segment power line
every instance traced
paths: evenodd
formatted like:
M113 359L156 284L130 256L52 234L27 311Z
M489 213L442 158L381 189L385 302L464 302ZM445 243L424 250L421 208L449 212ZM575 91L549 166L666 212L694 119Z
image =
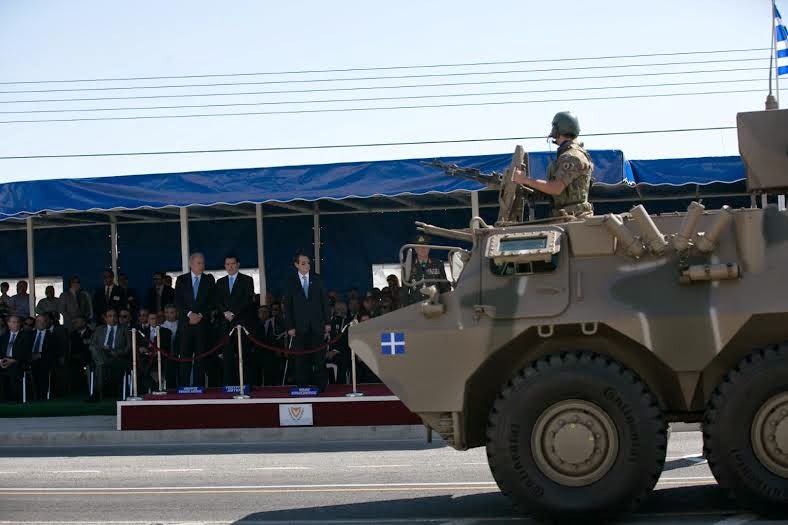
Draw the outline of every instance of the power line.
M696 74L763 71L764 67L750 68L706 69L691 71L681 71L607 75L544 78L520 80L503 80L418 84L409 84L389 86L366 86L323 88L296 90L275 90L244 92L208 93L160 95L145 95L113 97L68 98L52 99L15 100L0 101L0 104L70 102L98 101L111 100L131 100L226 96L240 96L274 94L284 94L373 90L465 86L511 84L521 84L541 82L606 79Z
M244 102L235 103L154 106L99 108L81 108L34 110L0 111L0 114L31 114L54 113L96 112L111 111L135 111L173 109L194 109L224 107L241 107L275 105L339 103L427 99L465 97L512 95L576 91L607 90L682 86L752 82L763 82L763 79L743 79L739 80L724 80L628 85L551 89L527 90L468 93L422 95L333 99L289 101Z
M357 108L331 108L275 111L224 113L209 113L178 115L158 115L74 118L58 119L24 120L12 120L0 121L0 124L72 122L124 120L139 120L181 118L275 115L373 111L437 108L469 107L529 104L556 102L573 102L630 99L729 94L762 92L762 90L751 89L749 90L736 90L714 91L687 93L675 93L613 96L599 97L550 99L515 101L500 101L469 103L455 103L433 104L402 106L365 107Z
M328 73L420 69L452 67L471 67L493 65L508 65L534 63L599 60L658 57L665 56L676 56L699 55L763 51L771 50L768 48L767 48L674 52L666 53L653 53L589 57L570 57L543 59L536 59L509 61L494 61L461 63L367 67L359 67L339 69L326 69L239 73L160 76L134 77L105 78L65 79L25 81L2 81L0 85L87 82L126 81L178 79L251 76Z
M640 67L648 67L703 64L764 61L764 58L744 58L742 59L729 59L635 64L593 66L579 66L571 67L509 70L431 74L337 78L286 80L198 84L159 85L151 86L131 86L84 88L0 91L1 94L98 91L154 89L166 89L190 87L203 87L249 85L295 84L323 82L341 82L379 80L396 80L410 78L438 78L451 77L544 72L583 70L614 69Z
M68 158L169 155L227 153L248 152L283 151L356 148L423 145L468 143L545 139L545 136L526 136L524 137L504 137L438 140L374 143L319 145L245 148L201 150L128 152L100 153L37 155L13 156L0 156L0 160ZM736 129L736 126L718 126L716 127L685 128L654 130L640 130L592 133L583 133L584 137L655 134L728 130Z

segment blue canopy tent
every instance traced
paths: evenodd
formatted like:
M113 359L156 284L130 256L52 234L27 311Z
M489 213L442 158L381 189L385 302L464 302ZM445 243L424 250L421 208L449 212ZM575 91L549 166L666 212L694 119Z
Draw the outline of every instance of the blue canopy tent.
M289 257L296 249L312 247L319 270L322 262L326 275L350 271L351 277L328 279L334 287L365 286L372 262L391 259L414 232L413 220L422 220L448 227L466 227L470 216L467 209L493 220L498 197L477 182L446 176L441 170L424 164L431 159L398 160L76 179L17 182L0 185L0 227L4 250L0 250L0 275L35 276L32 253L38 253L39 272L61 275L88 271L98 276L103 268L118 269L118 256L132 282L138 282L154 271L184 265L190 248L207 252L208 265L220 267L224 252L240 252L243 264L258 259L263 291L267 277L280 278L289 267ZM744 195L744 169L738 157L627 161L620 150L591 151L596 167L592 199L597 207L642 200L690 198L701 195ZM441 158L446 162L487 172L504 170L512 161L509 154ZM555 152L529 153L531 176L544 179L546 168ZM362 232L358 220L347 220L347 214L365 213ZM27 273L20 254L28 244ZM64 252L64 246L79 246L80 250ZM105 240L109 232L110 249Z

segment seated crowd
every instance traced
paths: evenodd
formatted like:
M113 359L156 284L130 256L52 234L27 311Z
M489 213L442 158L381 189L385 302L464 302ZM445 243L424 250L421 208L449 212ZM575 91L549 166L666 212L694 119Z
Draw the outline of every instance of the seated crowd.
M292 349L297 336L292 320L287 319L287 290L281 295L268 292L263 301L253 291L251 277L238 272L240 260L232 254L224 259L228 276L215 281L209 273L203 273L204 257L195 253L190 259L191 272L179 277L174 288L172 278L163 272L154 272L151 286L139 296L124 274L103 273L103 285L91 294L82 289L79 277L70 277L67 290L57 297L51 285L31 313L26 281L19 281L14 296L8 296L9 284L0 282L0 400L20 402L24 381L27 399L43 400L68 396L82 396L92 400L119 396L132 368L132 338L136 332L138 353L138 390L141 395L154 390L187 386L238 385L239 375L235 337L227 337L234 325L242 324L254 339L270 348L264 350L244 337L244 380L252 386L299 385L312 384L308 374L299 376L299 368L319 366L330 371L331 383L349 383L351 358L346 326L387 313L412 301L395 275L388 276L388 286L382 289L373 288L362 297L354 287L341 294L336 291L324 291L328 314L320 338L309 341L331 343L317 361L289 357L271 348ZM358 382L374 382L378 379L358 360ZM158 385L158 370L154 347L162 349L163 384ZM297 255L295 264L306 259L306 275L321 281L309 273L307 256ZM313 288L303 290L307 299Z

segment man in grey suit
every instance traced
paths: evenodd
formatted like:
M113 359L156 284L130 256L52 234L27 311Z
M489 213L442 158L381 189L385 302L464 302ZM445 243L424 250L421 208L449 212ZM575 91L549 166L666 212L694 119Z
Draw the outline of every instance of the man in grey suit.
M72 323L75 318L80 317L87 321L93 318L93 314L92 305L90 297L85 291L81 289L80 279L74 275L69 281L69 289L65 291L61 294L59 303L60 311L64 318L63 326L70 332L74 330Z
M127 329L118 324L118 313L113 309L109 309L105 314L106 325L102 325L96 328L90 343L90 350L96 373L97 392L102 392L106 376L111 373L118 376L129 367L130 360L129 345L130 337Z

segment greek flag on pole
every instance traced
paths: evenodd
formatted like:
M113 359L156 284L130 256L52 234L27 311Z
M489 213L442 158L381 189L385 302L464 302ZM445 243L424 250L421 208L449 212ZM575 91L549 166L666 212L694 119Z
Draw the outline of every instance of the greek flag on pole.
M381 353L387 355L396 355L405 353L405 333L390 332L381 334Z
M788 31L781 18L781 16L775 4L774 7L774 12L775 34L776 46L777 74L778 76L788 74Z

